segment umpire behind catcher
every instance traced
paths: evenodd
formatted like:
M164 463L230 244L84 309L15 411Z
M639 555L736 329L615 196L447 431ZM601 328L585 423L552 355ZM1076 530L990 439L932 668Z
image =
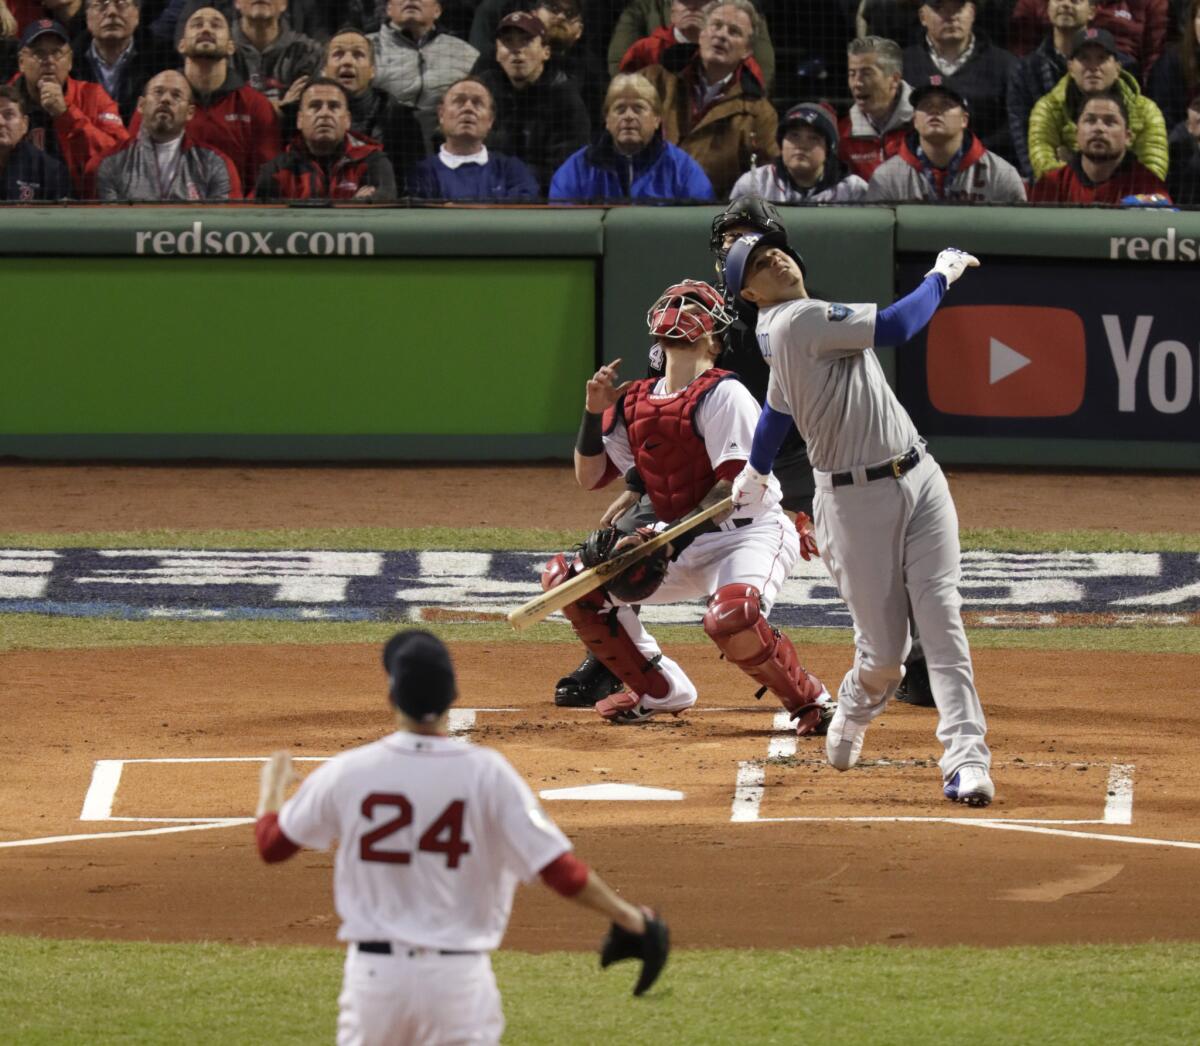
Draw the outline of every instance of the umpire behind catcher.
M740 297L726 298L726 306L735 309L735 322L723 336L724 351L717 364L724 369L734 371L760 404L764 403L771 371L760 351L755 334L758 309ZM751 233L788 235L776 207L757 195L744 195L730 202L711 222L709 247L723 281L726 254L738 237ZM815 483L803 440L794 427L786 434L772 469L782 488L784 510L812 516ZM576 669L559 679L555 686L554 704L564 707L591 707L603 699L624 689L622 682L603 663L588 653ZM633 487L609 507L602 521L628 533L654 522L654 514L643 491ZM927 667L918 636L914 641L897 699L914 705L933 706ZM660 350L651 347L648 376L662 377L665 364Z
M551 889L613 921L601 948L601 967L628 957L643 960L634 995L651 987L668 958L668 929L650 910L628 904L571 852L571 843L542 810L531 790L499 752L447 736L449 709L458 693L448 649L432 634L412 629L393 636L382 652L398 729L380 740L342 753L320 765L285 804L282 796L294 777L289 752L277 751L264 766L255 832L260 854L268 863L285 860L303 846L324 851L338 841L334 875L335 906L341 921L338 938L348 943L337 1030L340 1046L402 1043L499 1042L505 1023L490 958L506 930L517 883L539 875Z

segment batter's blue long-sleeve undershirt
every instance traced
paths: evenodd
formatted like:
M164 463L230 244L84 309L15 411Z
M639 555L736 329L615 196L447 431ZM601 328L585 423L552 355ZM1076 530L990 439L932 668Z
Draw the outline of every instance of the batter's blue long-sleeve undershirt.
M914 291L877 313L874 342L876 346L894 346L901 345L908 341L930 321L947 289L947 280L939 273L930 273Z
M874 341L876 345L901 345L908 341L930 321L948 287L945 277L938 273L930 273L914 291L877 313ZM766 405L757 424L749 457L749 465L762 475L770 472L776 456L793 423L793 417Z

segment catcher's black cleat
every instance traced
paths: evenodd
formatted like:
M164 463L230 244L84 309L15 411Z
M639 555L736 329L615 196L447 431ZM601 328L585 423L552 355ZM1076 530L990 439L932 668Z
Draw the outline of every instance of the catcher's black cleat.
M623 683L602 663L589 653L582 662L571 674L560 679L555 687L554 702L556 706L588 708L595 706L598 701L624 689Z
M896 699L914 706L927 707L935 707L935 702L932 694L927 663L924 657L914 659L907 663L905 675L895 694Z

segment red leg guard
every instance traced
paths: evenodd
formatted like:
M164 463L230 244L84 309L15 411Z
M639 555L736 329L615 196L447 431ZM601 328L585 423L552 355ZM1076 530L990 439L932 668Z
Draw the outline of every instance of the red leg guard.
M668 679L658 668L656 659L648 662L620 623L615 608L607 607L602 594L595 590L562 609L575 632L590 652L639 697L663 698L667 696L670 686ZM559 554L547 564L542 573L542 584L545 591L553 588L578 572L579 563L568 564L564 555Z
M800 664L795 648L789 639L770 625L762 614L758 590L753 586L742 584L722 586L711 598L704 619L705 631L726 657L762 686L774 693L793 718L810 715L824 689L820 681Z

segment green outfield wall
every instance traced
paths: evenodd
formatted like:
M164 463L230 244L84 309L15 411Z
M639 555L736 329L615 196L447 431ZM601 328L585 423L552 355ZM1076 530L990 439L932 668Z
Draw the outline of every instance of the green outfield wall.
M0 360L0 454L35 458L506 459L570 457L583 382L601 360L624 359L627 376L641 374L648 343L644 312L662 288L683 277L714 279L707 234L718 208L323 209L322 208L127 208L0 209L0 289L6 333ZM785 223L808 264L812 293L834 300L887 302L917 284L939 249L949 243L977 252L986 264L955 287L926 335L881 356L906 406L943 461L1200 468L1200 213L902 207L784 209Z

